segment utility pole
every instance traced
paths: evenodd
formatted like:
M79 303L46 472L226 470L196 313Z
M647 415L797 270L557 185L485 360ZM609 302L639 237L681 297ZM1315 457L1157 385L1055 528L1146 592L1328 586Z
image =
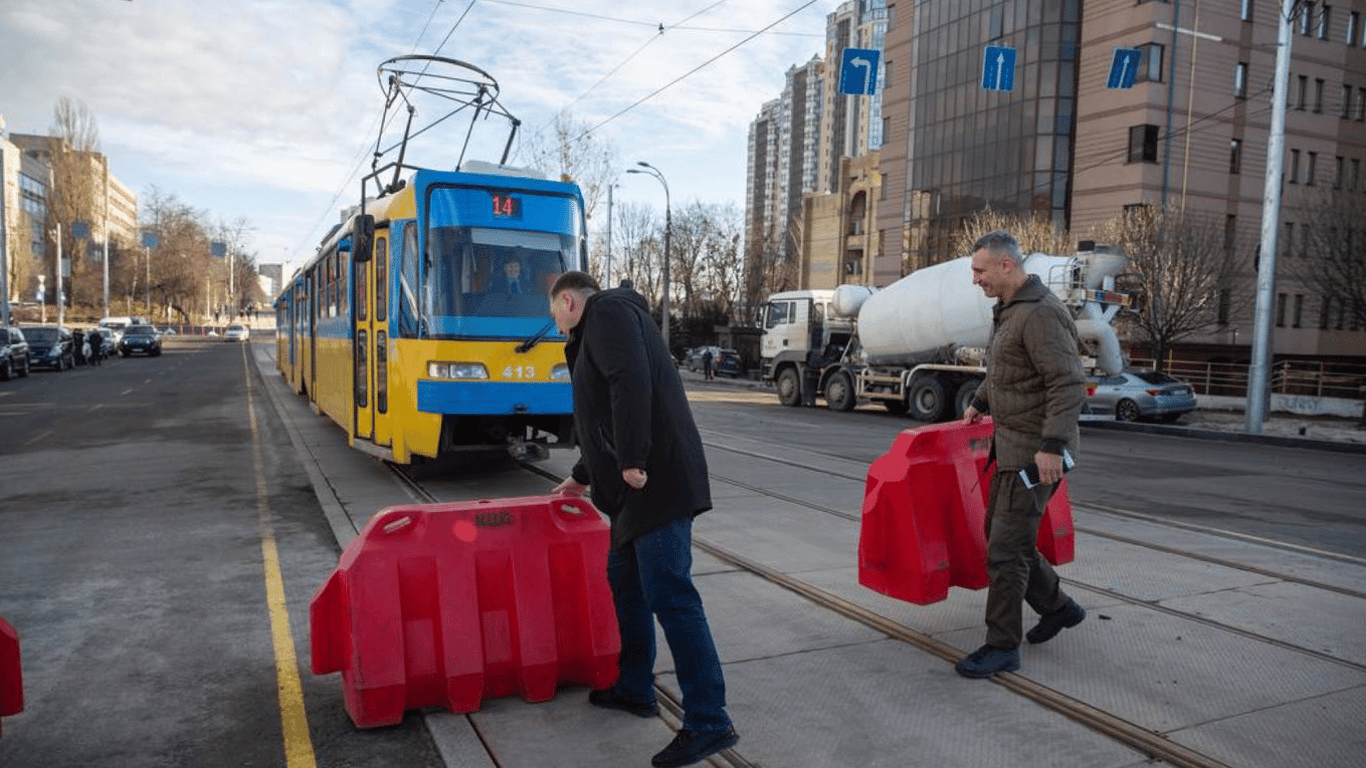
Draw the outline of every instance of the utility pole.
M604 288L611 288L612 250L612 220L613 198L613 190L614 184L609 184L608 188L607 243L606 266L603 285Z
M4 132L5 122L0 116L0 326L10 325L10 312L8 278L9 265L7 213L7 177L5 172Z
M1287 93L1292 39L1292 20L1299 0L1283 0L1278 26L1276 63L1273 78L1273 95L1268 142L1259 258L1257 266L1256 297L1246 408L1246 430L1248 434L1260 435L1267 416L1272 345L1271 331L1276 271L1277 246L1284 151L1284 138L1287 107Z
M103 252L103 316L110 317L109 296L110 279L109 250L110 227L109 220L109 182L108 159L105 155L103 159L104 181L104 199Z

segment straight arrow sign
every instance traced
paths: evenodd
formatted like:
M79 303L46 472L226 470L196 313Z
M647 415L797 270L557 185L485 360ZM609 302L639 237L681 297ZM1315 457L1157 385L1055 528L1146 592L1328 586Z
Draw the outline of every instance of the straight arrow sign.
M1138 48L1115 48L1112 64L1107 83L1107 87L1113 89L1127 89L1133 87L1136 79L1136 73L1142 57L1142 50Z
M1013 83L1016 60L1016 50L1010 47L1002 46L987 46L984 51L983 72L981 87L986 90L1007 91L1013 90Z

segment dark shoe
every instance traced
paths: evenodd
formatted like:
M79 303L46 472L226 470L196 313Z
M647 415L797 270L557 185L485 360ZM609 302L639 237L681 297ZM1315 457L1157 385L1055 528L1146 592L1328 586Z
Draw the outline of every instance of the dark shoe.
M1084 608L1070 598L1068 602L1063 608L1043 616L1037 624L1025 634L1027 639L1031 644L1041 644L1055 637L1062 629L1076 626L1083 621L1086 615Z
M996 673L1006 671L1017 671L1020 667L1020 658L1018 649L1007 649L985 645L966 657L955 665L955 671L966 677L979 679L989 677Z
M740 739L733 727L722 731L700 731L680 730L672 742L652 758L652 765L656 768L675 768L695 763L709 756L735 745Z
M643 718L657 717L659 710L658 705L654 702L636 702L622 696L613 688L608 689L591 691L588 698L592 705L604 708L624 711Z

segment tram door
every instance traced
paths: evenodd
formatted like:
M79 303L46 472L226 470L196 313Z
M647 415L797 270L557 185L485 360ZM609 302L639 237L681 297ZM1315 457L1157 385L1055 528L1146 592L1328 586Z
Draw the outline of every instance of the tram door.
M388 420L387 385L388 265L388 237L383 230L376 233L373 258L355 265L354 362L353 384L356 438L370 440L379 445L389 445L391 441Z

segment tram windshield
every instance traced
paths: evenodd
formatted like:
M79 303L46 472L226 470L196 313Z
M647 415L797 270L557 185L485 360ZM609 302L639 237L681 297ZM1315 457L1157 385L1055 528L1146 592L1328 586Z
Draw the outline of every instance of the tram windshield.
M567 269L575 254L574 237L554 233L475 227L441 227L430 230L427 248L429 263L425 284L429 291L428 307L432 316L461 316L546 318L548 314L548 290L555 278Z

